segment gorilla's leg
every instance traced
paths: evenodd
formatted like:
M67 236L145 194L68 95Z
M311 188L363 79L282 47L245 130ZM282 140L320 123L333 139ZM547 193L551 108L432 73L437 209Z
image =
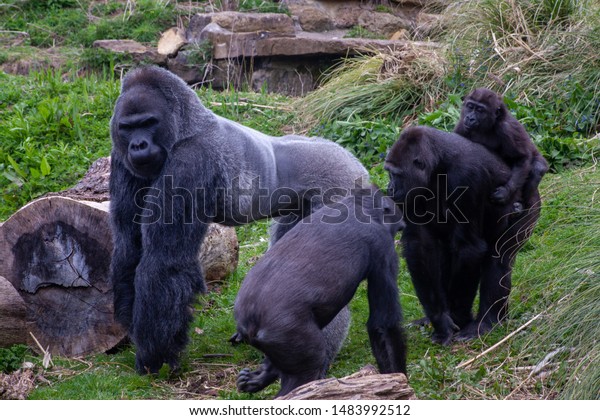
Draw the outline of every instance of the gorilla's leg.
M350 311L346 305L328 325L324 327L322 331L325 344L325 358L321 376L324 376L329 366L333 361L341 348L348 332L350 321ZM259 368L253 372L247 368L242 370L238 375L237 384L238 390L242 392L257 392L263 389L272 383L280 377L280 373L273 365L269 359L265 357ZM297 340L303 340L303 337L297 337ZM235 337L241 336L236 333Z
M279 378L279 373L267 357L266 356L257 370L251 371L250 369L246 368L239 372L236 384L239 391L251 393L257 392L263 389L275 381Z
M326 348L326 355L325 370L327 370L339 352L343 344L348 332L351 319L350 311L346 305L334 318L328 325L323 328L323 332Z
M163 363L168 363L173 371L179 367L179 357L188 340L188 327L192 317L193 300L197 293L206 292L202 272L197 259L199 248L207 228L206 224L197 221L192 225L183 223L179 224L157 223L142 225L142 233L144 254L137 268L135 280L135 297L130 335L137 348L136 355L136 370L140 373L157 373ZM181 242L181 237L185 237L189 246L181 247L173 245ZM161 237L160 241L154 240Z
M478 237L474 232L470 232L466 226L465 228L466 232L461 232L460 239L453 241L451 246L452 250L452 264L450 276L450 283L448 289L448 302L451 315L454 322L459 328L463 328L473 320L472 309L474 300L476 296L481 272L481 264L488 248L486 242Z
M271 226L269 228L269 247L272 247L281 237L295 226L304 216L293 213L291 213L286 215L277 217L273 219Z
M397 253L388 251L387 261L382 252L379 263L369 274L367 279L368 283L367 291L369 304L369 318L367 322L367 326L372 352L377 362L380 373L407 372L406 365L406 340L402 324L403 319L399 299L399 292L397 282Z
M443 345L448 345L454 333L458 328L453 321L450 315L447 299L447 288L442 283L442 273L449 271L448 258L438 241L431 233L421 226L417 232L405 230L402 236L404 254L415 290L424 310L434 329L432 340Z
M144 181L138 178L132 177L118 159L112 158L111 163L110 189L111 193L110 213L111 227L113 234L113 252L110 266L114 300L114 311L115 319L124 326L129 328L132 321L135 292L134 280L136 269L141 258L141 232L140 225L132 222L140 209L133 201L136 197L136 193L146 185Z
M248 392L256 392L271 383L277 376L281 377L281 389L277 396L285 395L293 389L305 383L324 377L327 360L325 339L323 332L314 321L310 312L304 315L297 314L294 325L289 325L289 328L282 329L277 321L270 325L266 324L261 327L260 340L257 336L251 344L264 352L265 356L264 362L258 370L250 372L246 369L242 370L238 377L238 390Z
M494 324L499 323L506 317L508 305L508 299L511 288L511 265L506 262L504 263L498 258L489 257L485 259L482 269L480 288L480 297L479 310L477 318L466 326L457 334L456 339L460 341L470 340L488 332L492 329Z

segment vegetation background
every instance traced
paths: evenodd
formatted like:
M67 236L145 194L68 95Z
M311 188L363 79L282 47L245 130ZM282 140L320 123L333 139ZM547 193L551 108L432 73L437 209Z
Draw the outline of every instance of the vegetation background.
M387 183L382 166L383 157L404 126L415 123L451 130L458 118L462 96L476 86L487 86L504 94L509 108L526 127L553 169L542 181L543 212L534 234L516 260L508 321L481 339L444 348L431 343L427 327L408 327L410 381L419 398L448 399L556 398L595 399L600 398L600 216L598 201L600 182L598 167L600 108L600 3L592 0L469 0L461 2L432 2L434 7L448 7L433 39L441 47L431 51L413 50L401 57L381 52L344 60L326 74L321 88L301 99L244 90L215 92L208 86L198 87L198 95L214 112L275 136L292 131L321 135L339 142L360 157L380 187ZM90 47L95 39L128 38L155 44L161 32L190 17L190 4L220 8L220 1L174 1L6 0L0 3L0 37L28 33L23 45L0 49L0 66L29 60L37 70L23 76L0 72L0 221L5 219L25 203L49 191L57 191L75 184L94 160L111 152L108 124L120 85L118 68L131 66L130 57L102 53ZM42 380L28 398L36 399L197 398L271 398L278 389L275 385L254 396L236 393L235 376L240 369L260 362L260 353L246 346L232 348L226 340L234 330L232 307L235 295L246 272L267 248L267 221L237 228L241 247L239 268L225 283L211 285L211 292L199 298L190 347L184 356L182 373L140 377L133 371L134 349L128 345L116 352L83 359L53 359L54 366L47 367L24 345L0 350L0 371L7 373L19 369L24 360L33 363ZM364 287L352 302L353 324L348 340L329 374L347 376L368 362L373 363L364 326L368 313ZM419 318L422 312L403 264L398 278L406 320ZM239 10L279 11L282 5L270 1L240 0ZM464 367L456 367L507 337L498 347Z

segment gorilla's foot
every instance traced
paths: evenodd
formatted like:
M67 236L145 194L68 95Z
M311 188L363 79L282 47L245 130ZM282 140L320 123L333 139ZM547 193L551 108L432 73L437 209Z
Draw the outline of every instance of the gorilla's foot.
M262 365L257 370L253 371L247 368L240 370L236 383L238 391L252 393L260 391L278 379L279 375L272 370L266 369Z
M486 333L492 330L493 326L490 322L484 321L479 321L475 320L470 323L459 331L454 337L456 341L460 341L462 342L471 340L477 338Z

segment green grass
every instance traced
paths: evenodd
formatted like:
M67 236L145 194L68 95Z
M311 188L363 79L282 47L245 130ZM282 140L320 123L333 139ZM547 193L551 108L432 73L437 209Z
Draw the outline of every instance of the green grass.
M29 1L9 0L0 5L0 29L28 32L30 40L30 45L35 47L80 46L90 47L93 41L99 39L134 39L141 42L156 42L161 31L177 24L177 14L174 6L176 2L153 0L99 2L89 0Z

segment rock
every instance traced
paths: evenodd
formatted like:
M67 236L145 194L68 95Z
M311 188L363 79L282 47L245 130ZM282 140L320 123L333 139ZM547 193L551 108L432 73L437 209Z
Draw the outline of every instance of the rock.
M338 8L334 10L333 17L334 26L339 29L344 29L353 27L358 25L359 16L363 13L363 9L351 6L345 5Z
M318 65L305 60L278 58L265 58L252 73L250 84L253 90L257 91L266 90L267 92L284 94L294 96L302 96L313 90L316 86L316 82L318 78Z
M200 263L203 269L206 283L222 281L230 274L234 272L238 264L239 250L239 246L235 228L210 223L198 257Z
M371 32L385 36L387 38L391 37L394 33L403 29L410 30L412 23L410 20L387 13L367 11L364 11L359 17L358 24Z
M206 82L206 66L194 63L195 60L188 58L193 53L183 50L178 52L177 56L168 58L167 63L167 68L172 72L176 74L180 77L187 83L192 85L194 84Z
M396 32L391 36L389 40L391 41L402 40L406 40L410 39L410 34L406 29L402 29L402 30Z
M227 31L229 33L241 33L266 32L283 35L293 36L294 32L294 26L292 18L285 14L275 13L254 13L232 12L221 12L217 13L197 14L192 17L188 26L187 38L190 40L198 39L202 31L210 24L215 24Z
M95 48L99 48L116 53L129 54L136 62L151 62L162 65L166 64L166 56L159 54L155 48L145 46L137 41L131 40L97 40L91 45Z
M334 24L332 18L326 9L320 3L307 0L302 1L292 1L284 2L291 14L297 17L302 30L310 32L323 32L329 30L334 29Z
M157 52L162 55L170 57L175 56L182 47L187 44L187 38L186 33L184 30L177 27L169 29L162 34L157 46Z
M293 34L294 30L293 21L291 17L285 14L279 13L253 13L231 12L214 13L212 17L212 22L216 23L223 28L235 33L246 32L268 32L280 34Z
M442 15L426 13L422 12L417 15L415 30L415 36L419 39L423 39L435 35L435 32L442 29Z

